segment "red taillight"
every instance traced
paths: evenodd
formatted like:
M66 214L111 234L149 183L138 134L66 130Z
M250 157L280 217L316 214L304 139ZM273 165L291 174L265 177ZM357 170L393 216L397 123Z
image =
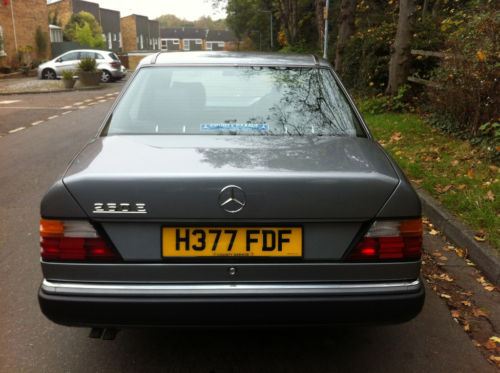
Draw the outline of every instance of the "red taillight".
M109 261L117 259L117 255L110 248L104 240L100 237L91 224L85 221L64 221L40 219L40 235L41 257L46 260L88 261Z
M351 252L347 259L356 261L363 260L371 260L375 259L380 260L403 259L418 259L421 257L422 243L422 226L421 219L414 220L392 221L376 221L365 236Z
M110 62L110 65L114 68L119 68L120 64L117 62Z

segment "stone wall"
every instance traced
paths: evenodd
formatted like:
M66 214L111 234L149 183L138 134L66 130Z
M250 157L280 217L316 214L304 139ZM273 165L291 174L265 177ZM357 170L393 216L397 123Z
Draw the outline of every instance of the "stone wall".
M0 57L0 66L11 66L15 67L19 65L18 50L31 46L32 52L30 53L31 59L46 59L51 57L50 46L50 39L47 8L46 0L25 0L21 1L14 1L13 8L10 0L6 5L3 0L0 4L0 24L3 34L4 53ZM46 36L47 46L45 52L38 52L35 36L36 30L39 25ZM12 20L12 11L14 15L14 26Z

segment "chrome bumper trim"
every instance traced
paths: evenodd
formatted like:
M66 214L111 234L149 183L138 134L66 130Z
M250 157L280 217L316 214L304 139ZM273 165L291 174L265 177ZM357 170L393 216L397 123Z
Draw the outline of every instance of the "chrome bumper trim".
M265 296L288 295L359 295L412 293L418 291L422 286L420 280L397 282L363 283L351 283L347 284L335 283L291 284L293 283L279 284L178 284L110 284L53 282L44 279L41 288L46 294L92 296L231 296L244 295L248 296L257 295Z

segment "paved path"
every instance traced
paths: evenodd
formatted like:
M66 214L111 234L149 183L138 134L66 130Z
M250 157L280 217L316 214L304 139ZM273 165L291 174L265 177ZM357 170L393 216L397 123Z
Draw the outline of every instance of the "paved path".
M44 104L57 101L53 109L59 116L48 121L46 117L49 113L27 109L17 109L17 126L27 126L23 130L0 137L0 297L0 372L220 372L495 372L494 368L486 362L460 326L451 317L447 306L428 288L424 311L411 322L402 325L341 327L321 331L295 330L259 330L255 331L235 330L182 331L146 330L122 330L115 341L92 340L87 337L89 330L56 325L47 320L39 311L36 295L42 277L39 264L39 202L46 190L62 173L73 156L95 132L111 103L112 98L78 110L76 102L84 101L84 97L61 98L55 95ZM425 246L430 251L443 244L426 235ZM39 107L39 102L34 97L27 106ZM43 123L32 127L31 122L44 119ZM61 110L72 111L62 116ZM60 108L71 104L71 109ZM27 103L15 103L24 107Z
M95 90L75 91L52 93L9 95L0 95L0 136L4 136L16 132L21 131L29 127L38 125L43 122L57 118L57 116L66 115L75 110L81 110L90 106L103 102L102 100L113 100L123 87L125 81L120 81L106 84L104 89Z

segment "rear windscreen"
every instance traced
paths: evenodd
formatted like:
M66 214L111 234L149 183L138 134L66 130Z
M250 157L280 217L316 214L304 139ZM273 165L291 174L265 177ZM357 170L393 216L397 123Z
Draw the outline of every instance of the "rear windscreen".
M353 111L329 70L320 68L244 67L145 67L139 71L118 104L104 132L108 134L196 134L223 135L316 135L365 136Z

